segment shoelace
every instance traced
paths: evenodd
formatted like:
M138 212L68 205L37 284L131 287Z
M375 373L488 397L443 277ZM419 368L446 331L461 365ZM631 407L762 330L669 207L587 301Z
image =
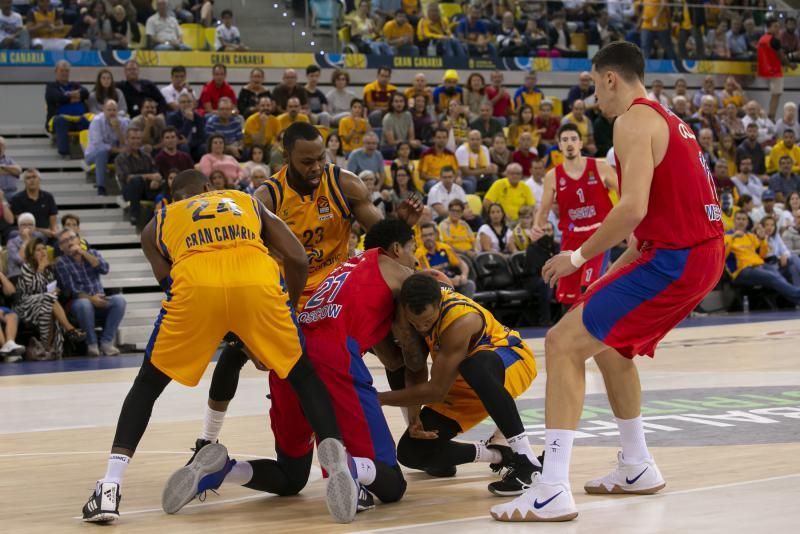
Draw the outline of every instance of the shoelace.
M210 491L219 497L219 493L215 490L211 489L210 490L206 490L199 494L197 496L199 502L205 502L205 501L207 497L207 492Z

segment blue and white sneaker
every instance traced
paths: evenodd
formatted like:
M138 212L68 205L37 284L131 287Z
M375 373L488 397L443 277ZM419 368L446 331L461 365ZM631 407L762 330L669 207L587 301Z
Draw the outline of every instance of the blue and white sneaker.
M532 477L531 484L527 491L512 501L492 507L490 513L495 520L506 522L545 522L568 521L577 517L578 513L569 485L562 483L551 484L542 482L540 473L534 472Z
M339 440L332 438L327 438L318 445L317 451L320 464L328 475L326 491L326 499L329 512L338 523L348 523L352 522L357 511L360 491L355 464Z
M196 453L191 462L174 473L167 482L162 495L162 508L168 514L175 514L196 497L210 491L217 490L236 462L229 458L227 449L219 443L207 444Z
M590 494L631 494L648 495L656 493L665 487L666 483L656 464L652 458L639 463L626 463L621 451L617 456L618 464L617 469L604 477L586 482L584 486L585 491Z

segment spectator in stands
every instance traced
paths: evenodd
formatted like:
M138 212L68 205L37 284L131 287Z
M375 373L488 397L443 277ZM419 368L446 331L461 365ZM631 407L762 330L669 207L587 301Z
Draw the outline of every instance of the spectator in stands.
M456 183L456 170L452 167L448 165L443 167L440 172L439 179L429 190L427 200L427 204L433 211L434 216L436 220L441 220L447 216L450 203L454 200L459 200L465 204L467 200L465 191L460 185Z
M585 106L586 101L590 96L594 95L595 89L589 72L584 71L579 74L579 83L571 87L566 98L563 103L563 108L566 113L570 112L575 102L579 100L583 101Z
M209 176L209 184L211 185L211 189L217 191L224 190L232 188L232 184L229 180L221 170L213 170Z
M223 64L215 64L212 70L212 80L206 83L203 87L198 104L199 106L198 112L202 114L209 115L216 113L220 102L222 98L228 98L234 107L237 102L236 96L234 90L226 80L227 74L227 67Z
M520 165L524 176L532 176L532 165L534 160L538 159L538 153L533 146L533 135L529 132L524 132L519 137L518 145L516 149L512 154L511 158L513 162Z
M388 189L381 190L381 184L378 183L378 179L373 171L367 170L363 170L358 176L366 187L370 194L373 205L374 205L385 219L387 212L390 212L392 207L391 200L391 195Z
M730 135L737 144L742 142L746 136L746 129L743 122L739 117L737 107L732 103L728 103L725 107L720 121L720 125L724 133Z
M331 119L328 109L328 104L327 99L323 92L318 88L318 84L321 73L321 69L316 65L309 65L306 69L306 74L307 82L304 88L307 99L307 104L305 109L307 108L312 123L326 127L330 127Z
M531 239L530 232L533 226L534 210L533 206L523 206L519 209L518 216L518 224L515 225L512 232L514 247L517 251L524 252L531 243Z
M145 98L142 103L142 109L140 115L130 121L130 127L137 128L142 131L143 137L142 142L143 144L142 149L151 154L155 154L161 147L162 134L167 125L163 115L157 113L157 105L156 101L150 98Z
M244 147L243 120L239 114L234 115L234 104L228 97L223 97L219 100L216 114L210 115L206 118L206 136L220 135L224 138L225 144L225 152L237 159L241 158ZM296 117L299 112L299 102L293 119L298 120L303 120ZM281 117L278 117L279 123L281 122Z
M117 86L123 93L128 106L128 112L131 118L134 118L140 114L142 104L145 98L151 98L157 102L158 106L158 113L162 114L166 112L167 108L164 98L160 91L151 81L139 78L139 64L134 60L127 61L124 68L126 79L124 82L117 82Z
M111 25L109 17L107 15L105 2L100 1L95 1L79 14L76 21L74 21L70 30L67 36L73 38L80 39L80 49L90 49L104 51L109 47L106 39L111 37Z
M692 120L696 133L703 129L708 129L712 131L715 140L719 140L721 136L722 132L721 124L714 110L715 104L714 96L704 95L701 101L698 111L693 115Z
M595 45L601 48L614 41L622 40L623 36L612 24L607 10L602 9L598 12L597 17L589 27L589 33L587 41L589 45Z
M773 173L777 171L779 166L779 161L786 156L790 157L792 161L792 172L796 173L800 173L800 147L796 143L796 137L794 131L790 129L785 129L782 136L782 139L773 146L766 163L768 173Z
M400 165L400 166L393 166L391 171L392 175L392 188L390 191L390 196L392 207L392 213L397 213L397 209L402 202L419 193L414 183L412 176L412 172L408 167Z
M739 211L734 217L734 230L725 235L725 268L732 278L735 285L747 287L760 286L772 289L796 304L800 304L800 287L794 286L787 282L779 272L766 266L764 260L768 252L768 245L764 229L759 223L755 228L755 234L747 231L749 219L746 213Z
M271 97L270 91L266 89L263 84L265 77L263 69L255 68L250 71L248 83L240 89L237 100L237 106L239 113L244 120L258 111L258 106L259 100L263 97Z
M519 110L524 106L529 106L531 110L538 109L539 103L543 100L544 96L541 90L537 86L537 78L536 73L531 71L526 73L523 84L515 91L513 100L515 109Z
M0 136L0 190L8 200L15 195L17 191L17 187L22 170L21 166L15 163L13 159L8 156L6 152L6 141L4 137Z
M251 178L254 170L257 168L265 169L268 178L270 174L269 167L267 163L268 154L265 150L264 146L260 145L253 145L249 155L250 159L242 165L245 175L243 182ZM335 134L331 134L335 139L339 139ZM335 161L331 161L332 163L336 163Z
M726 78L725 84L721 93L723 108L731 104L735 105L737 109L742 108L745 104L746 101L744 92L741 86L732 75Z
M122 189L123 197L130 203L129 216L130 223L135 226L140 223L141 200L154 200L163 184L163 179L151 155L142 148L143 142L143 133L139 128L129 127L126 136L126 144L124 152L118 155L115 161L115 168L117 179Z
M481 18L481 7L477 4L470 4L467 11L466 17L461 20L458 24L455 31L456 35L459 40L467 49L470 56L487 56L494 58L496 54L496 50L491 42L491 34L489 25Z
M411 176L415 176L416 164L411 161L411 145L407 142L402 142L398 145L396 157L392 162L390 166L390 173L393 178L396 168L403 167L407 169ZM414 188L416 191L416 183Z
M728 45L728 22L724 19L720 19L717 24L717 28L709 29L705 40L709 57L713 60L725 60L731 58L731 52Z
M487 100L483 100L480 105L478 117L470 123L470 128L479 131L481 135L483 143L488 146L492 145L494 137L499 134L503 135L503 127L499 121L492 117L492 106Z
M704 79L702 87L696 91L692 99L692 106L696 109L701 107L703 96L709 96L713 98L713 110L722 109L723 107L723 100L722 93L716 90L715 87L714 77L711 75L707 75Z
M69 229L76 233L79 238L80 244L83 249L87 250L90 248L87 240L83 238L80 234L80 219L77 215L73 214L66 214L61 217L61 229ZM56 254L60 254L60 250L56 250Z
M791 156L785 155L779 159L778 171L770 176L769 181L769 189L776 195L778 202L784 202L793 191L800 191L800 176L798 176L795 163Z
M391 78L391 70L387 67L380 67L377 72L377 80L369 83L365 86L363 91L364 99L367 109L370 124L374 127L380 127L384 112L388 111L392 96L397 91L397 87L389 83Z
M543 180L546 174L547 170L543 159L536 159L531 162L530 170L531 175L525 182L531 191L534 197L536 205L540 205L543 193Z
M31 48L30 34L20 14L12 10L12 0L0 0L0 49L19 49L26 50Z
M459 199L455 198L448 203L447 214L448 216L441 221L438 226L439 234L441 241L450 246L456 251L467 255L473 257L477 255L475 248L476 240L475 235L470 227L463 219L466 203Z
M534 114L533 109L529 106L524 104L517 108L517 112L508 130L508 141L511 146L516 147L519 145L519 140L522 135L526 133L530 134L532 142L535 140L533 144L537 145L540 137L534 119Z
M129 126L129 120L119 114L117 104L113 99L106 99L102 113L95 115L89 127L89 138L85 153L86 163L95 165L95 176L98 195L102 196L106 195L106 181L108 164L112 162L117 155L124 150L126 139L126 133Z
M45 98L47 106L47 130L54 133L59 154L65 159L69 159L70 155L69 144L69 132L84 130L88 128L89 122L86 115L88 111L87 102L89 95L88 90L77 83L70 81L70 63L64 60L56 62L55 73L55 81L46 83Z
M262 96L258 102L257 111L249 116L244 123L244 133L243 140L245 148L249 148L255 145L259 145L265 147L269 147L276 139L280 129L278 118L272 114L273 105L269 96Z
M349 75L345 70L336 69L333 73L332 78L333 89L327 93L326 98L328 102L329 113L332 115L331 122L331 126L338 126L340 120L350 114L352 101L358 97L348 89L350 80Z
M19 214L17 218L17 226L19 230L18 234L8 240L7 247L7 261L5 273L13 282L20 275L21 269L25 262L25 253L26 247L30 240L36 238L45 241L45 236L36 230L36 221L33 214L27 212Z
M449 277L454 289L465 296L470 297L474 294L476 287L474 282L469 279L469 268L463 260L458 257L451 246L437 240L437 229L434 223L424 223L420 225L421 231L422 247L417 249L416 255L418 263L420 269L434 269L439 270Z
M88 97L87 106L88 112L96 115L103 112L105 103L108 99L112 99L116 101L119 112L126 115L127 113L127 104L123 93L115 85L112 74L108 69L99 69L94 88Z
M675 115L682 120L693 127L692 123L690 107L688 99L685 96L677 95L673 97L672 104L672 110Z
M491 84L485 90L485 94L493 108L493 116L500 121L504 127L508 122L508 118L511 114L512 110L512 100L511 96L504 86L504 77L502 72L498 71L494 71L490 77Z
M19 318L16 312L8 306L13 300L16 295L16 289L14 285L4 273L0 272L0 310L0 324L3 328L0 331L0 343L2 343L2 347L0 347L0 359L7 363L14 363L20 361L26 350L25 346L16 343L16 339L19 323Z
M363 101L354 98L351 102L351 110L350 115L340 119L338 131L345 153L349 155L355 150L363 146L364 135L372 130L367 120L363 117L364 111Z
M425 145L430 145L436 124L436 119L429 111L429 106L426 105L426 97L422 95L414 96L412 109L410 110L414 126L414 130L415 138Z
M106 42L112 50L123 50L129 48L128 35L130 33L133 41L139 42L141 38L138 26L134 20L132 21L128 19L127 14L124 7L120 5L115 5L111 10L109 21L111 29L110 39Z
M636 14L633 0L606 0L610 23L619 31L628 30L631 26ZM686 57L683 53L682 57Z
M553 111L553 103L546 99L539 103L539 113L535 116L534 123L536 133L538 134L539 142L546 149L557 144L557 133L561 122L559 118L552 115Z
M358 48L361 53L379 55L392 55L391 50L388 44L380 40L380 35L373 19L370 14L370 4L369 0L361 0L358 4L357 9L350 13L345 18L345 22L349 25L351 40Z
M508 226L506 222L506 216L502 206L496 203L492 203L484 208L487 222L479 228L478 232L479 248L480 252L492 252L505 254L511 252L517 252L514 248L512 231Z
M59 244L63 254L58 259L55 267L59 288L66 294L72 297L69 306L70 314L76 318L80 327L86 334L87 351L89 356L96 356L101 353L107 356L119 355L119 350L114 343L119 326L125 314L126 301L122 295L106 295L100 276L109 273L109 265L98 251L93 249L82 250L77 234L67 228L59 233ZM95 331L96 319L104 320L99 342Z
M184 93L189 95L192 99L196 98L194 91L191 86L187 83L187 77L186 68L182 66L174 66L171 70L171 83L161 89L161 93L164 99L168 111L177 111L179 108L178 98Z
M162 138L161 142L162 148L159 153L155 156L154 160L159 172L165 180L169 173L173 169L180 171L191 169L195 166L191 157L188 153L178 150L178 131L173 127L166 127L162 133Z
M499 179L492 184L484 197L484 208L488 210L489 206L493 204L499 204L507 216L507 221L514 225L517 221L520 208L524 206L534 206L535 200L531 191L527 184L523 182L523 173L521 165L513 163L506 168L506 177Z
M370 131L363 135L363 147L354 150L349 156L347 166L347 170L357 175L366 170L373 172L378 179L378 184L383 184L387 183L384 165L384 160L378 148L378 137L374 132Z
M465 142L469 131L469 120L465 108L458 101L451 99L446 113L439 116L439 121L440 125L448 130L448 147L455 151L457 147Z
M775 125L769 117L765 116L761 107L755 100L750 100L745 106L745 116L741 119L746 128L750 123L755 123L758 127L758 142L763 145L773 143L775 138Z
M10 209L17 216L23 213L32 213L36 221L36 230L42 234L49 240L54 239L57 228L56 216L59 210L52 194L41 189L41 175L37 169L32 168L26 170L21 174L26 188L12 197L10 201Z
M758 141L759 128L755 122L751 122L745 127L746 135L745 139L737 148L737 164L740 164L741 160L746 157L752 161L753 171L756 175L762 176L766 176L765 154L762 146Z
M766 33L759 38L757 45L757 71L758 77L766 80L769 84L770 98L768 117L774 121L780 99L783 93L784 85L784 67L795 68L795 64L791 62L779 39L780 29L780 23L777 17L771 15L765 20Z
M428 86L426 77L424 73L416 73L411 86L404 91L405 96L409 102L409 106L413 106L414 99L418 96L422 96L425 102L425 106L430 106L433 102L433 91Z
M195 102L192 96L187 93L179 95L178 101L179 109L168 114L167 119L167 125L175 128L178 132L180 149L191 154L195 161L199 160L205 150L205 120L200 114L195 112Z
M775 132L777 137L782 138L784 131L788 129L794 131L796 139L800 137L800 125L797 120L797 104L791 101L785 103L783 109L783 117L777 121Z
M273 101L276 107L276 111L281 113L287 111L288 107L288 103L291 98L297 98L301 107L308 105L307 94L304 88L297 84L297 72L293 69L286 69L283 74L281 83L277 85L273 91L272 96Z
M30 8L28 12L26 27L32 40L31 41L32 48L36 49L55 50L63 50L69 48L74 48L72 39L64 38L65 28L61 10L51 6L49 0L36 0L36 5ZM89 49L86 45L84 49Z
M766 190L762 196L762 203L760 207L755 207L749 214L750 218L757 224L761 223L762 219L766 217L773 217L777 223L779 228L785 228L792 224L792 216L776 205L776 196L774 192L770 190Z
M145 27L145 31L147 38L146 48L156 50L191 50L191 48L183 42L182 33L177 19L169 13L168 9L167 0L157 0L156 3L157 12L147 19Z
M713 131L708 128L703 128L699 130L697 137L697 141L702 151L703 156L709 169L713 169L716 165L717 160L713 137Z
M580 132L583 144L583 149L587 154L592 155L597 154L597 148L594 141L593 125L591 121L585 113L585 103L581 100L576 100L573 104L571 112L565 115L561 121L562 125L570 123L575 124Z
M761 206L761 198L765 188L763 181L752 172L752 160L748 157L744 157L739 160L739 172L734 176L731 179L737 190L740 195L749 194L753 199L755 206Z
M419 173L420 179L425 183L424 190L428 193L435 184L439 181L442 169L447 166L449 166L454 169L458 169L458 162L453 152L446 148L448 140L448 130L445 128L437 128L434 133L433 140L433 146L422 153L420 160L420 166Z
M714 168L714 179L718 190L728 191L732 191L735 186L730 177L728 163L723 157L716 160Z
M779 224L779 231L783 232L795 224L795 215L798 210L800 210L800 191L796 192L793 192L789 194L788 198L784 204L784 222Z
M791 282L793 286L800 287L800 257L791 253L781 236L778 230L778 224L775 217L768 215L761 220L761 225L763 226L768 244L768 251L765 260L767 266L777 270L786 279ZM794 217L790 217L793 225Z
M22 321L35 326L38 338L50 354L52 359L60 359L62 355L64 336L74 342L79 342L86 338L85 330L75 328L68 319L65 312L58 299L58 294L55 288L56 275L50 261L47 249L43 240L35 237L29 240L24 250L25 262L21 268L20 275L16 282L17 302L15 309Z
M292 124L296 122L302 122L311 123L310 119L307 114L301 113L301 100L295 97L291 97L287 102L286 107L286 111L277 117L278 121L279 130L282 131L289 127Z
M439 55L445 57L467 57L467 51L460 41L453 37L450 26L450 22L442 14L437 2L431 2L427 5L426 16L422 18L418 21L417 28L417 38L422 49L427 51L427 56L434 56Z
M734 226L734 215L741 209L736 205L734 204L733 195L729 192L723 192L720 196L721 219L724 231L728 232L732 230ZM752 204L752 198L748 195L742 195L749 197Z
M657 41L664 54L664 59L674 59L675 57L671 35L670 26L670 11L666 4L666 0L645 0L642 2L641 25L641 31L642 51L645 59L651 59L653 44ZM697 49L702 47L702 43L698 43Z
M472 129L468 134L466 142L459 146L455 153L461 173L462 185L467 193L475 193L479 186L485 191L493 183L497 176L497 166L492 163L488 148L482 144L481 132Z
M793 16L787 16L784 20L784 28L780 33L780 43L782 48L786 54L791 54L800 50L800 38L798 38L797 29L797 19Z
M727 43L732 59L751 61L754 55L752 48L749 43L747 38L747 34L743 26L742 20L740 16L734 16L731 21L731 28L727 33Z
M671 108L671 102L669 97L664 91L664 85L663 81L659 79L654 79L651 86L651 90L646 97L659 103L666 108Z
M229 9L224 9L221 14L222 23L216 27L215 38L215 50L220 51L233 51L238 52L247 51L250 49L242 43L239 29L233 25L233 12Z
M385 23L382 30L382 35L386 43L390 45L391 55L397 55L410 56L414 57L419 56L419 49L414 44L414 28L408 21L407 14L401 8L394 12L393 18Z
M794 256L800 255L800 209L796 209L793 213L794 218L794 222L792 226L785 230L782 236L783 239L790 251Z
M402 93L397 92L393 94L390 111L384 115L382 123L382 136L381 151L386 159L393 159L396 154L397 146L402 142L407 142L411 145L412 149L419 153L421 146L420 140L415 139L413 118L411 114L407 109L407 101L405 97Z
M525 56L528 52L524 36L519 31L516 26L514 13L507 12L504 13L499 27L496 32L496 42L498 54L502 57L520 57Z
M564 12L560 11L553 14L551 19L551 23L548 28L548 42L551 50L564 57L580 57L586 53L577 51L571 41L571 33L567 24Z
M503 174L508 164L511 163L512 152L508 148L506 139L503 133L501 132L494 137L490 151L490 156L491 160L498 168L498 173Z
M199 163L195 165L195 169L209 176L213 170L221 170L225 175L229 183L236 184L244 177L244 171L235 158L225 153L225 138L220 134L215 134L208 137L207 153L200 159Z

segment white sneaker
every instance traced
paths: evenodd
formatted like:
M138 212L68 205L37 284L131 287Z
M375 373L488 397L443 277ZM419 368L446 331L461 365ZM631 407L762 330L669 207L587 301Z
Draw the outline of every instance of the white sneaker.
M585 491L590 494L641 494L646 495L653 494L664 488L666 484L657 466L652 458L641 463L631 464L625 463L621 450L618 454L618 468L602 478L589 481L584 486Z
M9 340L0 348L0 354L9 354L18 355L24 353L25 347L16 343L16 342Z
M547 522L568 521L577 517L578 513L569 485L564 483L551 484L542 482L540 473L533 473L530 489L512 501L492 507L490 513L495 520L506 522Z
M103 355L108 356L116 356L120 354L120 350L111 343L100 343L100 351Z

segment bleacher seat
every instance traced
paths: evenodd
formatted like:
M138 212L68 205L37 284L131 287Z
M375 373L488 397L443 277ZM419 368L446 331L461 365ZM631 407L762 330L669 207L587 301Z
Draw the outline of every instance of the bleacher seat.
M183 42L194 50L204 50L206 41L204 29L200 24L192 23L180 24L183 38Z
M204 48L208 50L215 51L216 49L216 28L214 27L204 28L204 40L205 44Z
M485 252L480 254L475 258L475 262L479 269L479 280L482 288L496 292L499 302L504 304L517 303L521 303L528 300L529 295L527 291L523 289L508 289L515 287L515 279L508 261L504 255L493 252Z
M477 215L481 214L482 210L483 203L481 199L478 195L472 194L467 194L467 203L470 209L473 213Z
M486 307L489 307L497 301L497 294L493 291L483 291L479 283L480 274L479 276L480 271L478 266L472 258L466 254L462 253L458 253L459 258L468 266L469 271L468 278L476 284L477 289L472 299L478 303Z
M462 9L460 4L456 3L439 3L440 10L442 15L452 22L451 20L454 16L462 13Z
M332 0L309 0L310 8L312 16L312 27L315 34L327 33L332 34L338 20L341 9L339 2ZM326 30L322 33L320 30Z

